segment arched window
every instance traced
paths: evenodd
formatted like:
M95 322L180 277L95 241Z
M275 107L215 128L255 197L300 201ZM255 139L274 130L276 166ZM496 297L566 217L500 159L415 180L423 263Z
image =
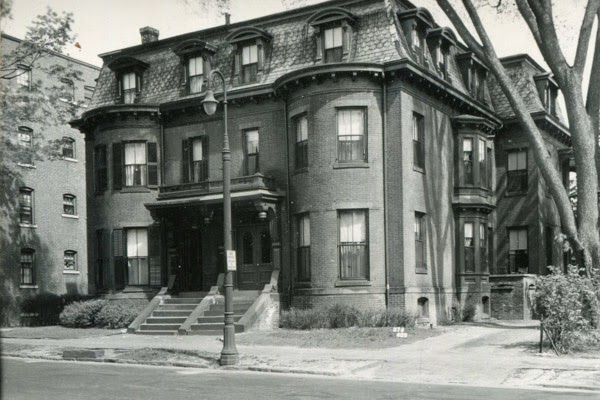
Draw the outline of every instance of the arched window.
M66 270L70 270L75 271L78 269L77 264L77 252L72 250L66 250L64 253L64 269Z
M63 197L63 214L68 215L77 215L76 198L77 197L71 194L64 194Z
M63 137L62 140L62 157L65 158L71 159L75 159L76 155L75 150L75 141L73 138L67 137Z

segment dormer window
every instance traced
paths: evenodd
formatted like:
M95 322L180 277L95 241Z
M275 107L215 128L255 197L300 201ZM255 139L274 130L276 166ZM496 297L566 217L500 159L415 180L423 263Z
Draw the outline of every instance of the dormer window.
M433 28L434 25L432 16L425 8L416 8L398 13L402 28L407 39L408 44L413 55L418 63L422 64L426 63L424 39L427 31Z
M116 102L124 104L132 104L137 102L142 89L143 75L146 68L148 68L148 64L131 57L121 57L111 62L108 67L115 72L117 79L117 91Z
M226 40L233 47L234 61L234 83L241 84L258 83L261 79L262 72L267 60L268 50L268 46L273 36L259 28L246 27L234 31L227 36Z
M534 77L537 89L544 106L548 113L554 116L557 116L556 101L558 94L558 86L557 84L549 73L545 73Z
M180 66L181 70L180 79L181 90L180 95L184 96L203 92L205 88L205 77L209 74L211 67L211 59L216 51L215 47L205 42L198 39L189 39L182 43L173 50L180 58Z
M427 37L427 42L434 59L434 65L441 78L449 82L451 82L448 69L448 59L451 47L456 44L456 38L453 32L448 28L438 28L434 29L428 30Z
M482 102L486 102L487 96L486 92L487 88L486 83L488 69L471 53L465 53L457 56L457 59L466 88L467 87L473 98Z
M350 53L352 37L353 32L352 27L356 21L356 17L345 9L337 7L332 7L320 11L311 16L308 22L313 29L316 46L315 62L332 63L344 62L350 60Z

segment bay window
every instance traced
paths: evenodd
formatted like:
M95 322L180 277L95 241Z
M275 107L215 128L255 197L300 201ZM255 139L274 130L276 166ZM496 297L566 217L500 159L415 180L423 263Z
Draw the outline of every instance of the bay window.
M361 108L356 109L337 109L337 127L338 149L338 162L366 161L365 118L365 110Z
M464 138L463 141L462 157L463 163L463 183L471 186L474 182L473 157L473 138Z
M297 278L299 282L309 282L311 277L310 243L310 222L309 213L301 214L297 219L297 273Z
M296 140L295 149L295 168L299 169L308 167L308 120L306 115L303 115L295 119Z
M128 187L156 187L158 184L158 153L156 143L139 141L135 142L113 143L113 185L114 189L121 189L123 186Z
M464 270L467 272L475 272L475 250L474 227L474 222L465 222L464 225Z
M338 246L339 250L340 280L364 280L369 279L369 264L368 239L367 235L368 229L367 210L345 210L338 213L339 231L339 242Z

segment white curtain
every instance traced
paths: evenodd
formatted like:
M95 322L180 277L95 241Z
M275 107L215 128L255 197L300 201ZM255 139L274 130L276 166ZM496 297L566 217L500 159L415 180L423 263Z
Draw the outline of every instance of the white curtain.
M342 110L337 111L338 123L338 136L348 136L352 135L352 138L345 138L346 141L351 140L361 140L358 136L362 136L364 133L364 110Z
M514 229L509 231L509 242L510 250L527 250L527 229Z
M340 241L343 243L353 242L354 243L361 243L366 241L366 220L365 213L361 211L353 211L349 212L343 212L340 216Z
M202 141L201 139L197 139L193 141L192 150L192 160L195 161L202 161L203 159L203 154Z
M258 153L259 151L259 132L255 130L253 131L247 131L246 134L246 143L247 149L246 147L247 154L251 154Z
M521 170L526 169L526 151L516 151L508 153L508 171L517 170Z
M305 117L300 117L297 121L297 142L301 142L302 141L307 140L308 130L307 122L307 118Z
M334 28L325 30L325 49L328 49L342 46L342 27L338 27Z
M257 63L257 45L249 45L251 46L247 46L243 47L242 56L242 64L245 65Z

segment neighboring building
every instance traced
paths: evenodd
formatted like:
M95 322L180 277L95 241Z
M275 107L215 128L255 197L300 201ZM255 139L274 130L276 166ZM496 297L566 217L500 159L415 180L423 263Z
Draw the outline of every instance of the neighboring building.
M6 114L14 111L9 104L2 110L3 128L0 132L5 152L2 156L2 186L0 244L0 265L2 277L2 296L4 323L17 323L19 318L17 304L29 297L46 292L57 294L70 293L88 294L88 282L86 225L87 201L85 174L85 145L83 135L65 123L56 127L52 122L42 123L43 118L30 119L26 116L10 116ZM73 107L77 101L90 101L99 68L63 55L52 53L41 58L32 66L19 66L18 77L1 81L6 90L13 90L27 98L29 92L33 93L34 86L48 90L60 90L59 98L50 108L59 110L63 107ZM1 39L2 59L16 50L22 41L2 32ZM69 71L80 71L82 82L75 81L50 73L60 68ZM47 101L51 101L49 92L43 92ZM52 150L47 149L51 142L57 147ZM54 114L46 119L53 122L56 118ZM13 126L7 121L16 121Z
M561 229L552 201L546 197L534 163L504 98L490 79L486 67L460 43L450 29L437 26L429 12L406 1L374 0L339 0L160 40L156 29L141 28L142 44L101 55L104 61L91 107L73 124L86 134L88 209L90 284L97 292L152 296L175 275L183 291L208 291L224 268L221 153L224 126L222 112L210 117L201 110L211 70L218 68L226 77L229 100L228 130L232 149L233 232L238 264L236 284L239 289L259 289L278 276L278 290L291 305L303 307L341 302L368 308L399 307L417 313L421 322L436 323L452 317L460 308L473 307L479 317L490 317L495 294L514 300L516 289L507 284L498 292L491 274L507 274L521 282L531 273L543 273L547 261L534 247L550 225L554 234ZM526 55L505 60L547 136L549 150L558 159L569 146L570 136L551 108L541 102L547 86L552 100L557 92L553 80ZM558 253L551 260L561 263Z

